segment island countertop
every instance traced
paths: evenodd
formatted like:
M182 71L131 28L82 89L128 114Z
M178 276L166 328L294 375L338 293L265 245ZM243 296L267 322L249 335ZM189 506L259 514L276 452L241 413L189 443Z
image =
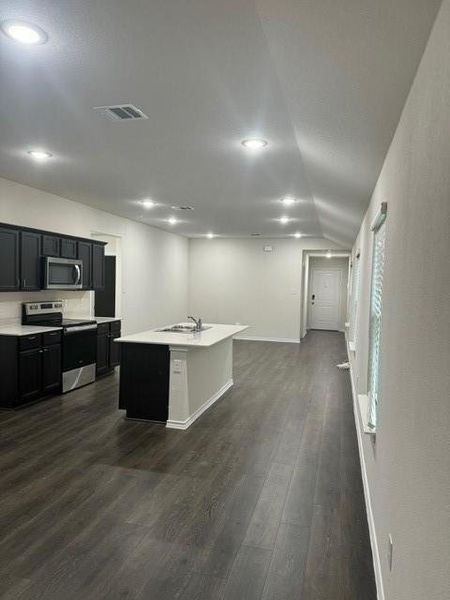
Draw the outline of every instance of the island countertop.
M192 333L185 333L161 331L161 327L159 328L129 335L118 338L114 341L121 343L132 343L151 344L186 347L209 347L246 330L249 326L220 324L209 323L203 325L208 328L203 331Z

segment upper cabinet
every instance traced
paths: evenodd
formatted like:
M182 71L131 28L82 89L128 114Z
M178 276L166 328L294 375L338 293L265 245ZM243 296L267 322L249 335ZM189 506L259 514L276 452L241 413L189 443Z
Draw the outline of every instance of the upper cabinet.
M94 290L99 290L104 289L105 266L104 249L104 245L95 243L94 242L92 252L92 286Z
M77 241L74 239L62 238L60 242L60 255L62 258L73 259L77 259Z
M19 258L19 231L12 229L0 228L0 291L18 291L20 283Z
M20 234L20 288L23 290L32 291L41 289L41 235L33 232L23 231Z
M87 290L92 289L92 243L84 241L80 241L78 244L78 259L83 262L83 289Z
M42 279L43 257L59 257L67 259L79 259L83 261L83 290L100 290L104 288L105 266L104 249L105 243L93 240L79 239L32 229L0 224L0 292L24 290L25 291L33 291L42 289Z
M60 257L60 238L56 236L48 235L42 235L42 256Z

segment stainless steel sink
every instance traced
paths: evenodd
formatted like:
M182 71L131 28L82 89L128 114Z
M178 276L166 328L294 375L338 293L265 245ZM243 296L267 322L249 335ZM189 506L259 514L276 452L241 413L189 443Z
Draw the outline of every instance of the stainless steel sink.
M195 325L185 325L179 324L181 325L175 325L168 328L159 329L158 331L161 332L189 333L195 333L204 331L211 328L210 326L203 326L199 329L196 328Z

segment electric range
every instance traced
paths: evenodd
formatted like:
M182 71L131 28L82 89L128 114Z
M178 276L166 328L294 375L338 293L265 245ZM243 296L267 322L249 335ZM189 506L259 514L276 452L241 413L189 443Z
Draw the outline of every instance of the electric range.
M59 301L38 302L24 303L22 307L22 324L31 325L63 327L62 344L62 392L65 393L94 381L96 373L97 324L95 320L76 319L64 318L63 313L63 303Z

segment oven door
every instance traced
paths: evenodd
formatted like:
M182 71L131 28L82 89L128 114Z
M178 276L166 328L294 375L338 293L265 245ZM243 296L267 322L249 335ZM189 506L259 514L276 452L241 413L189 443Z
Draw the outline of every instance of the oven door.
M79 260L67 259L48 257L44 259L44 289L82 289L83 262Z
M96 368L97 324L68 328L64 329L63 346L63 393L93 382L96 376Z

